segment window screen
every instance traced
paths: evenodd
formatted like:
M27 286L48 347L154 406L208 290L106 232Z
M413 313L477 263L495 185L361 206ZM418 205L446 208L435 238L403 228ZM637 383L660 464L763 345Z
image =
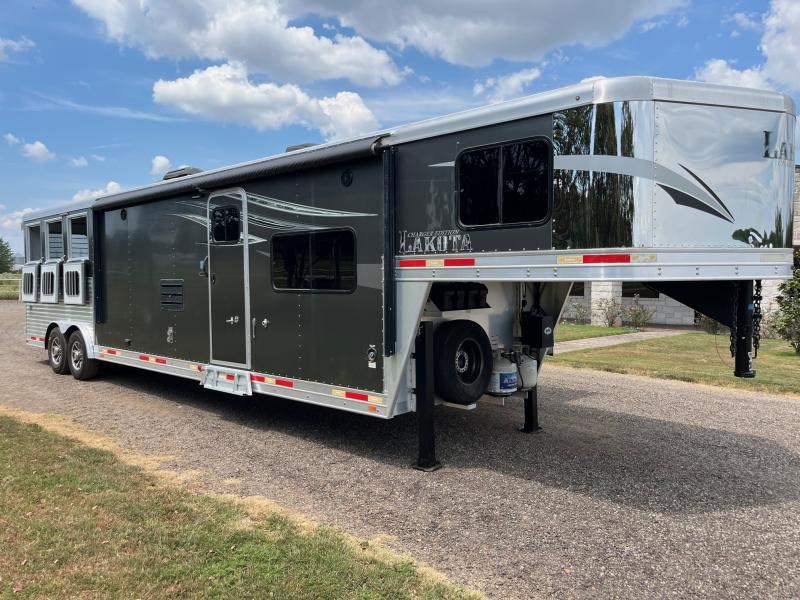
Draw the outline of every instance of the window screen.
M87 217L70 218L69 251L69 257L74 258L89 257L89 251L87 225Z
M240 209L235 206L223 206L212 209L212 234L213 242L218 243L235 243L239 241L241 228Z
M552 152L546 140L529 140L468 151L461 154L458 159L459 211L461 223L467 226L507 225L536 222L545 219L548 213L551 182L551 171L550 167Z
M47 235L48 245L47 243L48 252L47 259L58 259L64 257L64 247L62 231L62 225L61 221L54 221L46 224L47 230Z
M37 261L42 258L41 239L40 227L38 226L32 226L27 228L28 242L28 252L27 261Z
M351 231L337 231L315 232L274 236L272 242L272 272L273 284L276 289L310 291L353 291L356 287L355 238Z

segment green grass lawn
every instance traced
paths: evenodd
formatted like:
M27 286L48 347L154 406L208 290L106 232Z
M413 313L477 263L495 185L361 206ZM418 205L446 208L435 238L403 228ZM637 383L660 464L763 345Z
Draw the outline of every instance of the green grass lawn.
M0 598L126 597L133 598L216 597L243 598L472 598L477 597L420 572L415 563L374 550L365 542L359 545L331 527L303 525L277 513L254 517L240 504L189 492L118 460L114 455L0 415Z
M17 300L19 296L20 276L19 273L5 273L0 275L0 300L7 299Z
M796 355L787 342L775 340L763 340L758 358L755 362L757 377L751 380L733 377L733 360L730 356L728 336L722 335L715 336L703 333L689 333L681 335L638 342L632 342L611 347L570 352L552 357L553 364L602 370L746 389L800 395L800 356Z
M614 335L637 332L637 329L630 327L614 327L596 326L583 324L565 323L559 323L555 329L555 336L556 342L561 342L573 340Z

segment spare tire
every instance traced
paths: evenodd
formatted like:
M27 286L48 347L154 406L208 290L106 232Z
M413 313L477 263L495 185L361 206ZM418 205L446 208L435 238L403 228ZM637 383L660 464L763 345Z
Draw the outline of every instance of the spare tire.
M441 323L434 332L434 378L436 393L447 402L464 405L474 404L485 392L491 378L492 368L492 350L490 341L483 328L475 322L467 320L456 320Z

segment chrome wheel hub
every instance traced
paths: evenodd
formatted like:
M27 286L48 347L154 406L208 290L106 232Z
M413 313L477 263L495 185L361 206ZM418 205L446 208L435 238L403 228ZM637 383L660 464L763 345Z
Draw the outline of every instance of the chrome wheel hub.
M71 359L73 367L77 370L81 369L83 361L83 355L82 348L80 342L76 340L71 346Z

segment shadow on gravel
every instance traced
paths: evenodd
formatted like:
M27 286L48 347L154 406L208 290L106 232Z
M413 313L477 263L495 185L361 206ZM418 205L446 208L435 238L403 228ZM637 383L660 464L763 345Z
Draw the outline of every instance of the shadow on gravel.
M771 439L579 406L573 402L588 395L579 389L556 390L543 386L540 417L546 431L539 435L523 435L516 430L522 416L521 402L514 400L503 406L488 403L473 413L438 407L436 417L438 455L450 477L458 469L487 470L635 508L667 513L697 513L772 504L800 499L800 456ZM397 475L386 485L411 481L414 476L436 478L445 472L421 475L409 468L416 456L416 416L406 415L387 421L267 396L240 398L205 390L190 382L167 376L111 366L103 372L102 379L199 409L252 429L277 432L352 454L357 459L381 462L381 476Z

